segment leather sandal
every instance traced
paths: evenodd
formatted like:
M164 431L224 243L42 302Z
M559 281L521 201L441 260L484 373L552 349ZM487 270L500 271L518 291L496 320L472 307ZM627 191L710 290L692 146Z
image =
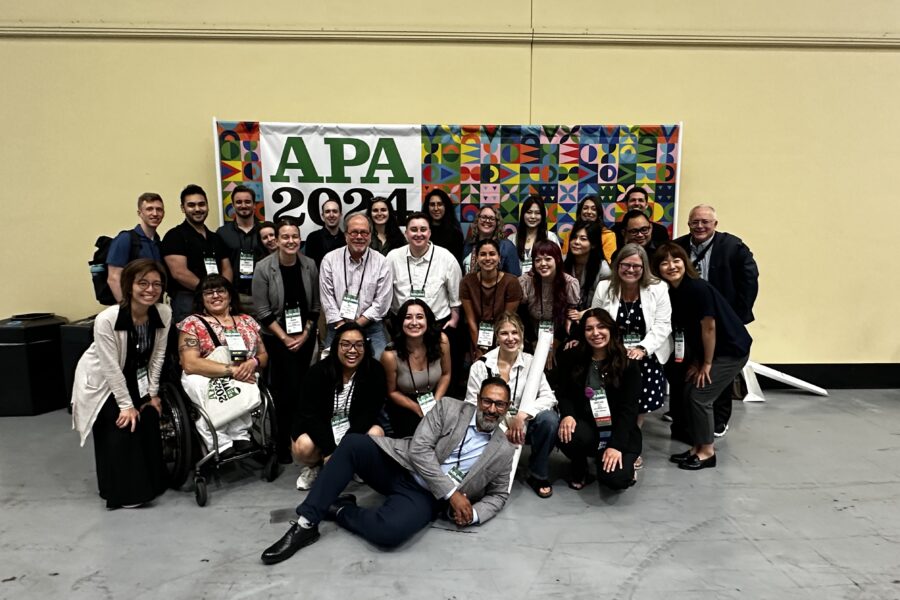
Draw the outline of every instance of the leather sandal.
M532 475L527 477L526 482L531 489L536 493L538 497L545 499L551 497L553 493L552 485L551 482L545 479L539 479ZM546 489L548 491L542 491L542 489Z

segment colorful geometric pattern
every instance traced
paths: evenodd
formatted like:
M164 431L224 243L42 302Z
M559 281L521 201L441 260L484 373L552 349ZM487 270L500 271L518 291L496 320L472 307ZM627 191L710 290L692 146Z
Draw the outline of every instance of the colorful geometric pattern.
M565 240L575 219L578 203L586 196L595 194L603 205L603 215L607 225L612 225L625 210L623 199L625 192L636 185L648 191L654 219L671 229L675 212L678 166L680 155L680 125L422 125L422 198L433 189L442 189L453 199L459 220L467 230L482 204L498 205L505 232L512 234L517 229L519 204L531 194L539 194L546 200L549 228ZM223 190L223 213L227 221L232 219L230 191L241 182L257 191L257 218L264 219L264 207L259 147L260 131L258 122L218 122L220 176Z
M222 194L222 213L226 221L232 221L234 217L231 202L231 192L238 185L242 184L254 190L256 197L256 216L259 221L264 220L264 203L262 181L262 171L259 150L260 135L258 122L217 122L217 130L219 154L218 160Z
M629 126L625 125L471 125L422 125L423 166L423 197L432 189L441 188L455 201L460 221L465 228L474 221L479 207L484 204L499 205L505 232L514 233L518 222L518 207L529 195L538 194L545 198L549 228L565 239L574 222L580 200L589 195L596 195L603 205L604 220L611 226L625 210L624 193L637 184L647 191L653 207L653 219L672 229L679 154L680 125Z

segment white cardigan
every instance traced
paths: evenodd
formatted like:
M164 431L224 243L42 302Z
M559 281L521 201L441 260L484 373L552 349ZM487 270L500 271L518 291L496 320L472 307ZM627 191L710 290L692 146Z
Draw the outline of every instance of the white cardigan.
M102 407L111 393L121 410L134 407L123 372L128 352L128 331L115 329L120 307L116 305L106 309L97 316L94 323L94 342L82 356L75 370L72 400L72 427L80 433L80 445L83 446ZM171 319L171 309L163 304L155 304L164 326L156 331L153 350L148 367L150 397L158 395L160 374L162 369Z
M533 360L533 356L524 352L519 352L518 356L510 371L509 385L511 394L515 397L510 399L515 407L533 417L543 410L552 410L557 404L557 400L543 372L537 395L533 401L522 403L525 385L529 369ZM488 378L488 368L492 371L495 376L499 376L498 358L500 349L495 347L484 355L484 360L475 361L470 368L465 401L476 405L482 382Z
M638 343L650 353L655 354L660 363L664 365L672 353L674 346L671 336L672 329L671 320L671 306L668 290L668 286L665 282L659 281L640 289L641 306L646 327L646 336ZM620 302L620 296L612 297L609 293L610 281L601 281L596 290L590 308L601 308L606 310L615 321Z

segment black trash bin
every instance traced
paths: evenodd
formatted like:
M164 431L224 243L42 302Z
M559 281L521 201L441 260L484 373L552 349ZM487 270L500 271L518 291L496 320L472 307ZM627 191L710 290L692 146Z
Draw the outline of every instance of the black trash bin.
M89 348L93 341L93 331L94 321L97 315L93 316L61 326L61 342L64 380L67 400L71 398L75 371L79 360L85 351Z
M49 313L31 313L0 320L0 382L0 416L29 416L63 408L70 403L64 387L61 347L61 327L68 320Z

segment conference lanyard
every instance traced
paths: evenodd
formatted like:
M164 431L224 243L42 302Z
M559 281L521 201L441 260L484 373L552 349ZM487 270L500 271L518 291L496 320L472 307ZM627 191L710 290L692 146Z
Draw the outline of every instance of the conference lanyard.
M409 357L407 357L406 361L414 389L417 396L420 394L418 386L417 386ZM427 355L426 358L426 386L425 391L431 391L430 378L430 372L427 361Z
M433 257L435 249L433 245L431 256L428 260L429 263L421 289L417 292L414 286L410 266L410 255L408 254L406 258L408 274L410 282L411 291L410 292L412 298L424 298L427 281L433 261Z
M340 400L341 393L336 386L334 396L334 405L333 409L335 417L339 416L346 418L349 412L349 408L355 387L355 373L354 373L347 385L349 386L344 400L343 405L341 405Z
M623 341L626 347L630 349L638 344L641 338L637 331L632 329L633 327L632 321L634 318L634 308L638 301L638 299L629 303L622 298L621 302L624 310L625 328L624 337Z
M696 252L696 257L691 261L696 269L700 269L700 265L714 244L715 238L712 238L709 242L700 252ZM691 253L695 254L694 246L691 243Z
M367 248L365 261L364 261L356 296L357 300L360 296L361 290L364 281L364 277L366 270L370 254L369 250ZM344 273L345 279L344 278L345 287L349 288L350 286L347 269L347 264L350 260L349 255L349 251L345 249L345 260L343 264Z

